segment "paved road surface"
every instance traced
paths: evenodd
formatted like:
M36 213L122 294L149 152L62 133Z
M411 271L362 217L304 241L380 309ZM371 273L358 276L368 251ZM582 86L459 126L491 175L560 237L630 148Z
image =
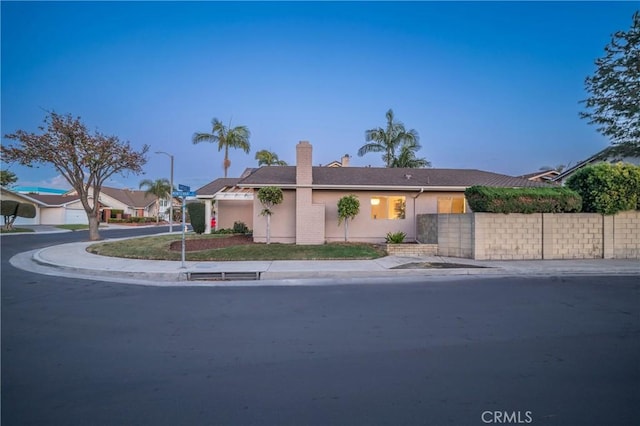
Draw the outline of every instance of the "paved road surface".
M638 425L640 417L640 285L636 277L509 278L366 286L215 288L172 288L146 287L36 275L10 267L7 256L22 248L51 244L56 236L31 236L23 243L2 239L2 425L359 425L478 424L494 419L495 412L519 413L521 422L531 418L534 424L579 425ZM59 234L58 238L67 242L77 235Z

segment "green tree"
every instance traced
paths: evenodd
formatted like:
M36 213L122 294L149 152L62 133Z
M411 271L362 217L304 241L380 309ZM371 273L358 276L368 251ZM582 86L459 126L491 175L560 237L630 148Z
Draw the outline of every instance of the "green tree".
M365 131L365 138L368 143L362 146L358 151L358 156L363 156L368 153L375 152L383 152L382 158L387 167L393 167L397 160L397 151L401 146L406 145L406 149L416 151L420 149L418 132L414 129L406 130L402 122L395 120L393 110L389 109L386 114L387 123L385 128L380 127Z
M356 195L351 194L343 197L339 199L337 206L338 210L338 227L344 220L345 224L345 242L349 241L348 240L348 222L353 219L359 214L360 208L360 204L359 200Z
M18 179L16 175L12 172L7 170L0 170L0 185L3 187L10 187L15 183L16 183Z
M145 193L154 196L156 199L156 225L159 224L160 202L161 199L167 199L172 203L172 199L171 197L173 189L170 183L167 179L163 178L161 179L157 179L153 181L149 179L145 179L140 182L139 187L141 189L145 188Z
M582 211L587 212L595 212L608 215L622 211L640 208L640 166L621 163L615 164L602 163L583 168L571 175L565 185L579 194L582 198Z
M261 150L256 153L255 158L258 162L258 166L264 165L269 166L275 165L278 166L285 166L288 164L284 160L280 160L277 154L273 152L266 150Z
M402 143L398 156L393 161L391 167L404 168L419 168L430 167L431 163L424 158L417 158L416 153L421 147L417 141L406 141Z
M595 60L596 70L594 74L586 78L585 82L586 90L590 95L587 99L582 101L588 110L580 113L581 117L589 120L589 124L595 124L599 132L608 137L616 149L615 153L625 155L640 155L640 12L634 12L631 28L627 31L618 31L613 34L611 41L605 48L605 56Z
M212 118L212 129L211 133L198 132L193 134L192 141L195 145L201 142L209 142L218 144L218 151L224 150L224 160L223 164L224 172L224 176L226 179L228 169L231 163L228 157L229 148L242 149L245 153L249 153L250 149L250 131L246 126L242 125L234 127L226 126L216 118Z
M283 193L281 189L277 187L264 187L259 190L257 195L259 200L263 207L261 214L266 217L267 233L267 244L270 244L270 219L273 213L272 208L277 205L281 204L283 200Z
M23 203L13 200L0 200L0 207L1 213L4 219L4 228L8 231L13 229L13 225L17 217L32 218L36 217L36 210L35 205L28 203Z
M30 133L22 130L4 136L7 138L18 141L18 145L1 146L1 152L5 161L18 163L28 166L39 163L52 165L69 183L76 192L88 217L89 227L89 239L93 241L100 239L98 228L99 200L103 183L113 175L129 172L140 174L147 160L145 156L149 148L146 144L140 151L135 151L128 142L122 142L118 137L106 135L96 131L91 134L79 117L75 118L70 115L61 115L50 111L40 127L41 134Z

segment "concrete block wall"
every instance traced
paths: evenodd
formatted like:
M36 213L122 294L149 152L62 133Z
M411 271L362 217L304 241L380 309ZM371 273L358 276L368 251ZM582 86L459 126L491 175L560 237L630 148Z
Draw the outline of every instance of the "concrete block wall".
M398 256L415 257L430 256L434 256L438 254L438 244L386 244L386 250L389 255Z
M542 218L540 214L508 214L474 213L474 258L480 260L511 260L540 259L542 255Z
M621 259L640 259L640 211L621 212L614 216L605 216L593 213L545 214L503 214L477 213L466 215L438 215L438 255L445 256L472 258L479 260L576 259L616 258Z
M473 258L473 214L442 214L438 216L438 255L443 256L467 258Z
M612 227L614 231L613 244L613 254L614 258L625 259L640 259L640 211L621 212L612 217Z
M544 242L543 259L588 259L603 258L603 216L598 214L584 213L573 213L571 214L543 214L543 233L542 238Z

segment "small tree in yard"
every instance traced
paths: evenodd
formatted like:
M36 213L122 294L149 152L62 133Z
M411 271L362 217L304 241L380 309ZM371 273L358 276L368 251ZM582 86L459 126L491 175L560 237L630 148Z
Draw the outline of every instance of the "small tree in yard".
M348 221L354 219L359 213L360 205L359 200L354 194L345 196L340 199L337 204L338 210L338 224L339 226L344 220L345 224L345 242L348 241Z
M267 244L270 244L270 218L273 213L272 208L277 205L282 203L283 199L283 193L281 189L277 187L262 187L258 192L258 199L263 206L263 210L261 211L261 215L266 216L267 234L266 240Z
M98 228L99 222L98 216L100 192L105 181L115 174L123 174L128 171L137 174L142 173L142 167L147 161L145 157L149 147L145 144L140 151L135 151L128 142L121 142L117 136L110 136L97 132L90 133L79 117L75 118L70 115L61 115L50 111L44 122L45 124L39 127L41 134L29 133L23 130L19 130L4 137L20 142L15 146L1 146L2 158L8 162L18 162L23 165L30 166L37 164L51 164L70 184L77 193L87 215L89 224L89 239L93 241L100 239Z
M30 218L34 218L36 215L36 209L34 205L29 203L23 203L13 200L0 200L0 205L1 213L4 218L4 228L8 231L13 229L13 225L17 217Z

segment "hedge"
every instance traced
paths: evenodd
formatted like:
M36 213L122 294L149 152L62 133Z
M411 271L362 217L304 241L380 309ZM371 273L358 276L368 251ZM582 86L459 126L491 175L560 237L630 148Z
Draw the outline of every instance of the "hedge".
M501 188L481 186L472 186L465 191L465 195L471 209L475 212L508 213L557 213L580 212L582 205L582 201L579 194L567 188L557 187L511 188Z
M190 222L195 233L199 234L203 234L205 230L205 204L198 202L193 202L186 205L190 218Z

